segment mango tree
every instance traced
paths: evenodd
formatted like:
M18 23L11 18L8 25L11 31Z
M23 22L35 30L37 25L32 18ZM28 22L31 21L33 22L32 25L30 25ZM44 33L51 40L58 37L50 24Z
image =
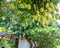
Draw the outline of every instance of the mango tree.
M2 31L6 32L10 34L16 34L18 36L24 37L26 34L28 37L28 38L34 41L37 41L38 45L39 44L38 48L56 48L56 45L58 44L59 38L58 40L59 35L58 37L59 30L56 26L54 22L54 19L56 19L56 13L55 15L54 11L57 11L56 6L56 4L60 1L58 0L13 0L9 1L5 0L1 0L0 3L0 31Z

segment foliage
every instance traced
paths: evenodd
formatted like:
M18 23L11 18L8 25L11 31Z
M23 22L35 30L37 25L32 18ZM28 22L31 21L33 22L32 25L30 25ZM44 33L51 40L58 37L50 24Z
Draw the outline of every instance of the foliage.
M4 31L10 34L16 34L16 35L24 37L25 35L29 35L27 36L34 41L37 41L39 45L39 48L41 47L42 48L55 48L57 44L55 44L59 42L55 40L58 38L57 37L58 37L60 36L55 37L57 36L54 35L56 35L60 32L58 32L54 22L55 17L56 19L56 14L54 12L56 9L56 3L59 1L55 0L51 1L53 0L19 0L13 1L13 0L10 2L6 2L6 0L5 1L3 0L1 1L0 2L1 2L0 5L1 6L0 9L0 29L1 27L0 31L2 28L2 31L3 31L2 27L3 28L6 29Z
M15 48L14 45L14 44L10 39L3 37L2 40L0 38L0 48L4 47L7 48Z

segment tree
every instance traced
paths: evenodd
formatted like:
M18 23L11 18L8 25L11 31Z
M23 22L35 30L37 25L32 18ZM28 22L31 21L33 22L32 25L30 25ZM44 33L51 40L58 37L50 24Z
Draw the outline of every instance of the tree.
M41 47L42 48L50 48L48 47L53 48L57 46L55 46L57 42L56 41L57 37L53 35L58 35L54 33L58 32L57 31L56 24L55 26L54 19L56 18L56 14L53 12L58 9L56 9L56 4L57 4L59 0L52 0L54 1L50 0L18 0L14 1L16 0L13 1L13 0L9 2L6 2L6 0L1 0L0 3L1 1L0 6L1 6L0 9L0 25L1 29L0 29L2 32L4 27L4 31L6 31L10 34L16 34L18 36L25 37L23 36L28 35L28 37L34 41L37 41L39 45L39 48Z

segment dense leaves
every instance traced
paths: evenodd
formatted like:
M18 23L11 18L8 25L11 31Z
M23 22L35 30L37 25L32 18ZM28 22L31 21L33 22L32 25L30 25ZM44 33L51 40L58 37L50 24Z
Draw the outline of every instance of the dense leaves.
M15 34L22 37L24 37L25 35L28 35L28 38L30 38L31 40L36 41L38 42L39 48L55 48L58 43L58 41L56 39L58 39L59 40L60 37L59 37L58 33L59 34L59 30L56 27L55 23L54 23L54 19L56 19L56 14L54 12L56 10L56 3L58 3L58 1L57 0L53 0L53 1L52 0L12 0L13 1L7 2L6 0L4 1L4 0L1 0L0 2L1 2L0 5L1 7L0 7L0 31L4 31L10 34ZM9 48L9 47L8 47L10 43L8 44L8 42L5 43L8 44L8 46L5 45L6 46L6 48ZM12 48L10 47L10 48ZM2 41L3 41L3 40ZM4 41L5 42L5 41ZM2 43L3 44L3 43ZM13 47L12 47L13 48Z

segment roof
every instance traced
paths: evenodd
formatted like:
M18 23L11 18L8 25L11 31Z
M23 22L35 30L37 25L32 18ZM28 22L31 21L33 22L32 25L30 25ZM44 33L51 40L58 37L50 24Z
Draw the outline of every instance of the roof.
M8 33L4 32L0 32L0 36L6 37L7 38L11 38L11 37Z

